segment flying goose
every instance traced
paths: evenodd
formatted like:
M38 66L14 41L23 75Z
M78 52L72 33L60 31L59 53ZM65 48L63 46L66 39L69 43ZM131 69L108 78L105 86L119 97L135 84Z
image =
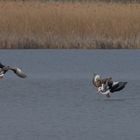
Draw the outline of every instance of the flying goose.
M27 77L25 73L19 68L18 67L14 67L6 66L1 63L0 64L0 78L3 78L6 72L8 72L10 70L14 72L15 74L21 78L26 78Z
M111 97L111 93L117 92L120 91L125 88L125 87L127 83L128 82L116 81L118 82L113 81L111 77L103 79L102 79L100 75L96 74L94 74L94 77L92 83L93 81L93 84L96 88L98 93L104 95L108 96L106 97Z

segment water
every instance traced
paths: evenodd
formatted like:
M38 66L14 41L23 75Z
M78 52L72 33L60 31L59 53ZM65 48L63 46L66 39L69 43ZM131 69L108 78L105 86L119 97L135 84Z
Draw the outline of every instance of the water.
M17 77L11 72L7 73L6 78L0 81L0 139L3 140L108 140L125 140L123 139L132 140L140 140L140 134L139 132L140 128L140 77L139 73L140 65L140 50L1 50L0 53L1 62L7 65L16 66L22 68L27 73L28 77L27 79L21 79ZM112 76L114 80L126 81L129 83L123 91L113 94L111 98L105 98L107 97L97 95L96 92L91 83L93 73L100 73L103 77Z

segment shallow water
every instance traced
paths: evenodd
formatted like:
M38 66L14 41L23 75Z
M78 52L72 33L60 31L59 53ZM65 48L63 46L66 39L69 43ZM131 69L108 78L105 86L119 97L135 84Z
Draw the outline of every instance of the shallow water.
M140 77L139 73L140 65L140 50L0 50L1 62L7 65L18 66L24 70L28 74L28 79L21 79L17 77L11 72L7 74L5 79L0 81L1 85L0 100L0 139L9 140L85 140L113 140L125 140L123 139L132 140L140 140L140 123ZM114 80L126 81L129 83L124 90L120 92L112 94L112 97L108 99L107 97L97 95L96 92L91 83L93 73L98 73L102 73L103 77L112 76Z

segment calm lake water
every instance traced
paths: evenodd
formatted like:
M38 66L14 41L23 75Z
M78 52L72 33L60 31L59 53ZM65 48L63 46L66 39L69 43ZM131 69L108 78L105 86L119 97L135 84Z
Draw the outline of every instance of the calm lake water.
M140 138L140 50L0 50L0 60L6 65L17 66L27 73L28 77L27 79L21 79L17 77L11 72L7 73L5 79L0 81L0 140L139 140ZM104 96L97 95L96 92L91 83L92 78L94 73L100 73L103 77L112 76L115 81L127 81L128 84L124 90L114 94L109 99Z

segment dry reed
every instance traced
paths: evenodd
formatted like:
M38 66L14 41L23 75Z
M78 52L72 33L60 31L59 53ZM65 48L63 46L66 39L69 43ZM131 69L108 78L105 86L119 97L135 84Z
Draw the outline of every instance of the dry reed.
M4 2L0 1L0 48L37 48L100 48L140 48L140 4L136 4L106 3L77 3L79 2L71 3L55 3L49 2L45 3L41 2L10 2L12 1Z

